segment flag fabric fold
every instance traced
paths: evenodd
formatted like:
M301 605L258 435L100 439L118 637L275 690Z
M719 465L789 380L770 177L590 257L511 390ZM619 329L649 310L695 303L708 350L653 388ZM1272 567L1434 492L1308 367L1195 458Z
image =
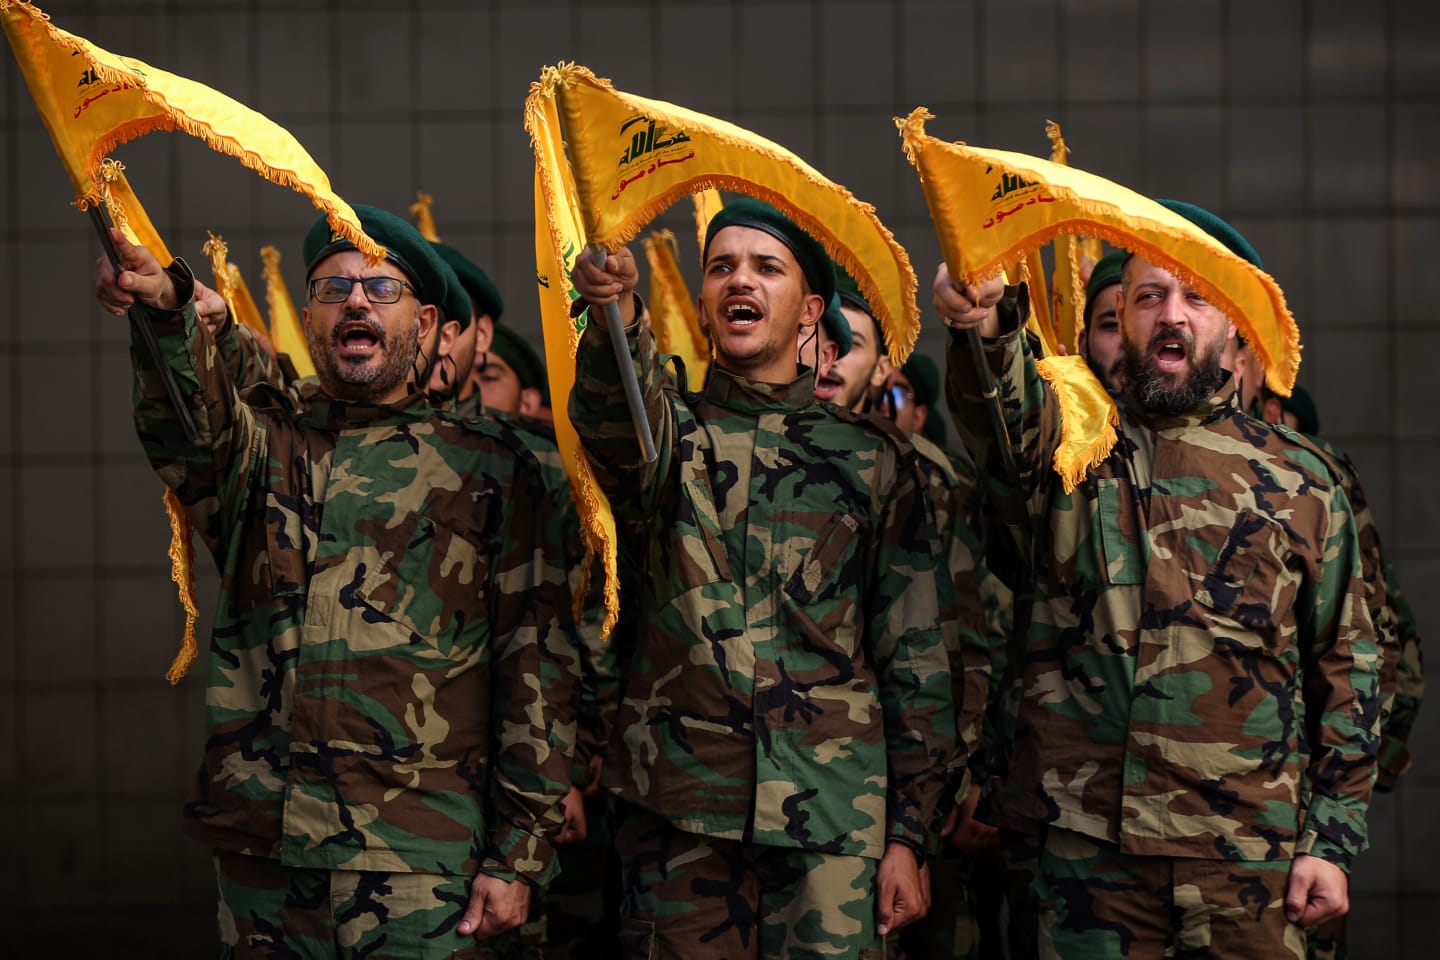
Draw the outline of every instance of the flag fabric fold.
M575 377L575 357L586 316L572 317L570 307L578 295L569 281L576 259L586 244L578 217L573 183L553 97L537 97L535 83L526 106L526 127L530 134L536 162L534 182L536 276L541 322L557 444L572 487L587 549L586 574L595 567L591 559L599 557L603 572L602 600L605 610L601 625L601 638L608 638L619 616L618 560L615 521L608 500L597 484L568 413L568 400ZM575 594L576 611L589 591L587 583Z
M1119 416L1115 402L1091 370L1086 359L1077 354L1041 358L1036 364L1039 374L1050 384L1062 411L1060 440L1053 457L1053 466L1061 481L1065 493L1072 493L1089 468L1098 466L1106 457L1118 439Z
M1083 312L1085 301L1085 283L1080 266L1082 237L1069 233L1062 233L1056 236L1053 246L1054 260L1053 279L1050 288L1052 325L1057 342L1065 346L1067 354L1078 353L1078 336L1083 327ZM1047 120L1046 133L1052 145L1051 162L1068 167L1069 148L1064 140L1060 124Z
M1093 174L1024 154L945 142L925 134L924 123L933 116L923 107L896 121L906 154L917 169L945 259L957 281L974 282L994 276L1062 233L1088 235L1141 255L1176 275L1222 309L1255 348L1267 371L1267 384L1279 394L1290 394L1300 363L1299 331L1279 286L1271 276L1251 265L1194 224L1151 199Z

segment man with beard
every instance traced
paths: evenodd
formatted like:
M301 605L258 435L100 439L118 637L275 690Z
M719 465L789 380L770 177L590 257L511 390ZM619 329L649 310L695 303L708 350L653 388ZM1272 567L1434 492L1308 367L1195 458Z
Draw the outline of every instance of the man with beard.
M1035 594L1022 667L1024 683L1009 773L1017 813L1046 827L1035 888L1041 904L1041 953L1048 956L1304 957L1304 928L1347 911L1349 862L1365 847L1365 818L1375 772L1379 650L1365 600L1355 528L1348 504L1325 467L1310 451L1241 413L1220 356L1235 327L1221 310L1167 270L1135 255L1124 264L1119 309L1125 356L1118 443L1067 492L1051 467L1062 415L1020 332L1020 316L997 282L958 290L942 267L935 286L936 307L952 328L948 376L955 417L990 489L1032 515ZM1002 396L1017 477L1003 466L964 329L978 327ZM1259 258L1234 228L1196 206L1164 202L1259 270Z
M422 393L420 344L430 336L448 289L443 266L409 223L364 205L356 210L367 233L387 248L387 260L372 264L321 219L305 238L308 302L303 316L319 382L299 406L269 383L238 393L193 302L194 280L182 260L162 268L150 253L113 233L123 269L117 274L104 258L95 266L96 297L113 312L139 309L198 423L198 438L187 440L146 350L134 349L137 430L153 466L178 495L220 570L222 587L209 648L206 752L185 809L185 830L215 848L221 935L227 957L334 954L337 949L448 958L523 921L531 888L554 873L550 835L560 827L559 804L569 784L576 660L565 582L538 467L501 428L437 416Z
M954 741L950 672L939 626L931 527L905 440L883 424L814 400L814 372L796 362L796 344L819 321L833 295L834 273L822 245L770 205L743 197L724 206L707 227L698 310L716 353L702 394L683 396L661 368L651 329L634 291L639 273L628 249L613 252L602 268L582 257L572 277L590 318L579 345L570 414L614 511L622 548L638 569L634 602L640 633L620 655L625 689L601 780L619 799L616 847L624 865L623 937L628 957L858 956L879 946L878 937L924 913L919 867ZM601 309L618 304L659 454L653 463L640 455Z
M1118 289L1121 282L1122 266L1127 255L1125 251L1113 251L1097 262L1087 283L1083 325L1078 344L1079 351L1107 391L1114 395L1121 391L1122 341L1117 305Z

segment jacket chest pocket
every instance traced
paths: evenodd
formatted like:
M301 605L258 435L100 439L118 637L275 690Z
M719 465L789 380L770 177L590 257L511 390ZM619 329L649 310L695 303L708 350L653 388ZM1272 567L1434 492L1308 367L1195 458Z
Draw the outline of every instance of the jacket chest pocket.
M462 536L420 514L406 514L399 524L376 533L374 550L364 562L364 570L357 569L353 598L409 632L412 643L422 640L448 652L469 620L486 615L489 553Z
M681 498L675 521L685 532L678 541L673 558L679 583L685 589L700 587L713 582L731 580L731 573L711 485L702 468L691 463L681 489Z
M860 566L864 554L856 548L860 541L861 523L849 512L835 515L824 528L793 574L789 577L785 587L786 592L800 604L805 605L827 601L848 584L858 584L862 581Z
M1132 484L1124 478L1098 478L1094 533L1099 539L1099 554L1104 566L1102 573L1103 582L1113 585L1131 585L1145 583L1148 556L1143 532L1140 528Z
M1273 632L1277 620L1276 611L1284 617L1293 606L1298 588L1298 575L1287 567L1289 549L1285 532L1280 526L1266 517L1247 509L1239 514L1195 592L1196 600L1214 612L1250 630Z

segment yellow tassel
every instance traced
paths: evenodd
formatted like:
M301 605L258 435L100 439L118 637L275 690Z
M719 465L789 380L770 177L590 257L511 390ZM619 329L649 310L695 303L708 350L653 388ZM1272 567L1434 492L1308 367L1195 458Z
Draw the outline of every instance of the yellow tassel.
M1083 357L1073 355L1042 358L1036 365L1038 373L1053 389L1060 411L1061 436L1053 457L1053 466L1066 493L1071 493L1089 470L1102 464L1118 439L1119 416L1117 407Z
M198 618L194 569L194 553L191 522L173 489L165 487L164 504L169 521L171 533L169 552L172 580L176 583L179 598L186 615L186 619L180 647L165 675L172 686L178 683L198 657L198 646L195 629Z
M417 201L409 207L409 211L414 218L417 231L427 240L433 243L440 242L440 238L437 232L432 213L433 196L423 192L417 192Z

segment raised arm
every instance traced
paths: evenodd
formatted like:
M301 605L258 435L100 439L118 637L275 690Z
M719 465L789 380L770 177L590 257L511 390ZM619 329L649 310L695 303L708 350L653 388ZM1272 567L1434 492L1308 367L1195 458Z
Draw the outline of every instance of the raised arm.
M132 328L132 359L135 375L134 410L137 432L150 461L162 480L175 490L212 554L220 551L227 532L233 528L242 505L248 476L263 463L265 428L240 400L220 352L201 319L202 312L213 319L214 293L197 284L182 259L162 268L148 249L130 244L120 230L111 230L122 268L118 275L105 257L97 261L93 279L96 298L111 312L121 316L132 306L141 314L137 322L149 325L198 430L194 443L188 441L149 353L142 345L138 329Z

